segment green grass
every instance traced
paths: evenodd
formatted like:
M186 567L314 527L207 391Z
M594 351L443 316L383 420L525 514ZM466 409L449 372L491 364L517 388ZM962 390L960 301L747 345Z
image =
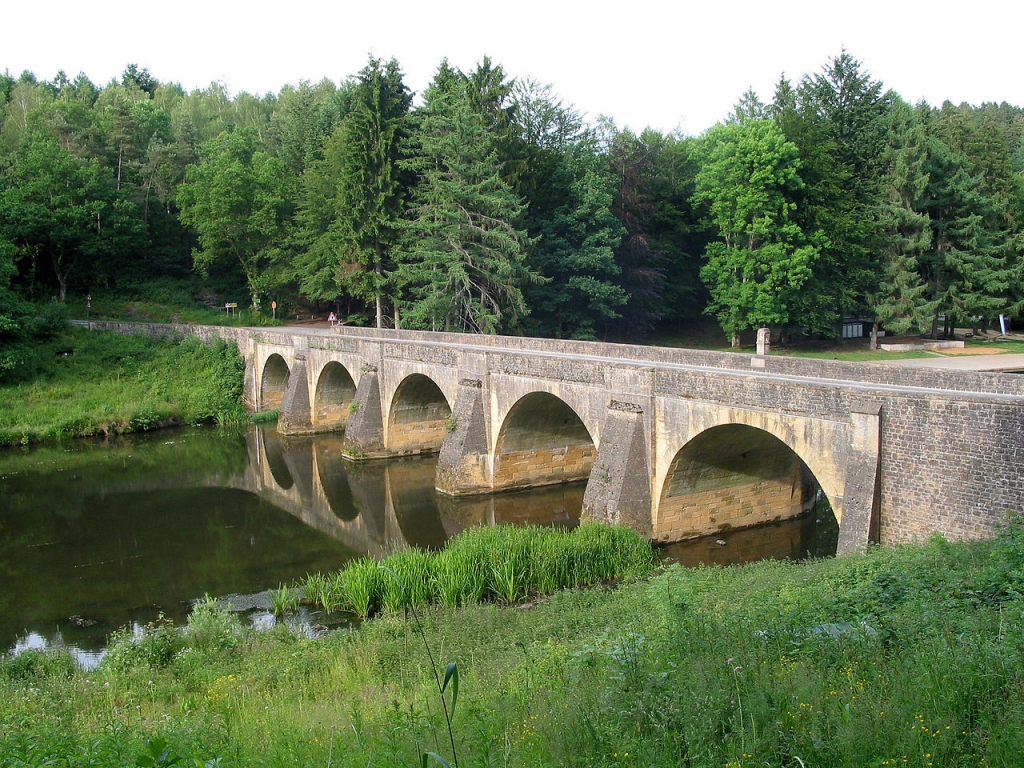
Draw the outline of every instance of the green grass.
M457 609L437 606L420 609L425 645L403 613L372 618L357 631L336 631L316 640L293 635L282 625L267 633L250 633L208 602L198 605L185 635L157 621L140 636L121 633L98 671L81 672L61 653L28 652L0 660L0 765L131 765L153 753L225 766L414 766L426 750L453 759L427 647L440 662L457 662L461 681L453 726L456 753L463 766L689 766L693 768L789 766L1016 766L1024 749L1024 532L1013 526L993 542L951 543L939 540L818 562L768 562L731 568L665 569L650 578L597 589L565 590L518 608L489 603Z
M32 357L15 374L16 381L0 386L0 444L11 445L91 435L106 435L145 430L173 423L239 423L247 419L241 401L243 362L233 346L220 342L207 346L192 336L178 342L77 329L35 346Z
M198 285L190 281L158 280L129 291L110 292L100 290L92 293L91 309L87 309L85 296L68 296L67 307L70 316L79 319L168 323L194 323L198 324L244 326L279 325L285 317L294 317L294 312L281 307L274 318L269 301L258 313L253 309L244 288L222 288L220 293L199 289ZM229 302L237 303L238 307L229 316L223 305Z

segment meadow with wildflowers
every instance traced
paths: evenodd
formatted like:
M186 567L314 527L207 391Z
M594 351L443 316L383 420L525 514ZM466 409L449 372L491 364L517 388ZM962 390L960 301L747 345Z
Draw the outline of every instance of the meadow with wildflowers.
M99 669L82 672L65 654L28 652L0 661L0 765L415 766L427 752L450 766L673 766L751 768L758 766L1013 766L1024 750L1024 530L1015 522L988 542L954 543L939 539L816 562L765 562L739 567L685 569L670 565L645 578L476 605L422 604L415 612L385 609L356 630L330 632L319 638L299 637L283 623L270 632L251 632L210 601L197 605L184 632L165 623L117 637ZM450 661L459 665L458 707L433 673ZM454 709L450 742L444 715L446 704Z

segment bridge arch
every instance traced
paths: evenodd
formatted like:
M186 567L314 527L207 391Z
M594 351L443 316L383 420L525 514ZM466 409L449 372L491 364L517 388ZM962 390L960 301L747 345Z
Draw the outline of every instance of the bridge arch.
M432 379L421 373L414 373L405 377L396 388L389 411L386 444L389 451L401 452L438 451L449 429L452 411L449 403L441 389Z
M514 403L507 413L497 436L494 454L493 489L498 490L562 483L588 478L596 453L596 447L590 431L575 410L560 397L545 391L536 391L527 394Z
M345 366L336 361L329 361L320 371L316 384L311 418L314 425L333 425L339 427L345 426L349 413L349 406L353 402L356 391L355 381Z
M290 370L287 363L281 355L274 353L269 356L264 364L260 382L260 393L259 402L262 410L270 410L279 409L284 398L290 376Z
M791 519L811 510L822 494L828 497L814 473L791 446L765 429L741 423L725 423L705 429L687 442L676 454L669 467L662 486L654 528L654 539L661 541L676 541L730 529L748 527L777 520Z

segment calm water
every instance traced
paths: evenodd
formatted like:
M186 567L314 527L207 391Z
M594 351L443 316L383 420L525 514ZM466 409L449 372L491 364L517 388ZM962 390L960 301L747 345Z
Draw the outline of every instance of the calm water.
M228 598L235 608L267 608L266 590L291 583L309 573L337 569L358 555L382 557L399 545L434 549L468 526L503 523L575 526L582 506L584 484L460 500L434 494L434 457L356 464L342 460L340 437L283 438L271 428L251 427L245 430L190 429L0 453L0 648L68 646L87 663L101 651L108 634L121 626L146 624L161 613L181 623L193 600L206 594ZM736 562L763 557L801 557L821 549L813 517L802 521L731 534L726 538L675 546L667 554L684 562Z
M109 632L127 624L145 624L161 613L182 622L193 600L206 594L230 597L235 608L267 606L265 591L315 572L337 569L356 556L382 557L403 544L435 549L467 526L504 522L573 525L578 521L584 487L579 484L505 496L460 500L434 495L434 457L356 465L342 459L338 437L284 439L271 428L252 427L247 430L190 429L0 453L0 647L62 643L86 653L102 649Z

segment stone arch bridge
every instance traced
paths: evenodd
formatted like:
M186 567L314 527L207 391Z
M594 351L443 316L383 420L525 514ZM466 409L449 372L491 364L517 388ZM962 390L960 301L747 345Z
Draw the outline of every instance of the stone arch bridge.
M663 543L798 516L826 496L840 524L839 552L859 550L869 541L891 543L937 532L954 539L989 536L1007 513L1021 513L1024 496L1024 379L1012 374L918 369L872 364L585 342L353 328L315 331L148 325L147 332L163 335L190 333L233 340L246 360L245 401L256 410L280 409L278 430L287 435L344 430L347 457L357 460L439 451L436 488L456 497L586 479L584 514L629 525ZM93 327L138 331L141 325L94 322Z

